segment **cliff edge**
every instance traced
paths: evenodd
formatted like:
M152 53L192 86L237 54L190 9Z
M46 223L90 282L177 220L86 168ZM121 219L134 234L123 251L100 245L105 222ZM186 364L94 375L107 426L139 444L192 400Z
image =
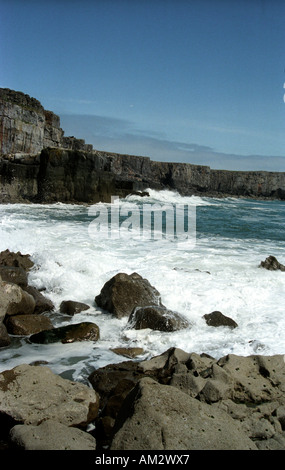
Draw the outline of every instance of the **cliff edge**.
M109 202L113 194L123 197L132 192L143 190L147 188L175 190L183 195L197 195L219 197L231 196L280 199L285 201L285 172L239 171L214 170L207 166L184 163L156 162L147 157L119 154L95 150L92 145L86 144L84 140L66 136L60 126L60 118L51 111L45 110L39 101L23 93L0 87L0 203L35 202L41 203L62 202L76 202L80 203Z

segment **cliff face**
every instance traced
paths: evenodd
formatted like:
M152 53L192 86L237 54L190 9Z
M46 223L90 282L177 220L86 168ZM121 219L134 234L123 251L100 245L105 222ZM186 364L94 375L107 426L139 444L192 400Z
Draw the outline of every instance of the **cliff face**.
M65 136L60 126L60 118L50 111L46 111L37 100L22 93L0 88L0 203L31 202L109 202L113 194L123 197L133 191L142 190L148 187L155 189L173 189L184 195L267 197L285 199L285 173L263 172L241 172L213 170L209 167L182 163L156 162L147 157L124 155L94 150L92 145L87 145L84 140Z

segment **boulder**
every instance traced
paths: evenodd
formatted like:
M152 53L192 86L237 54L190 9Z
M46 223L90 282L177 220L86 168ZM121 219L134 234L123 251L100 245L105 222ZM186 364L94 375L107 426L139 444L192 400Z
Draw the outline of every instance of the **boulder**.
M219 311L215 311L209 314L205 314L203 317L208 325L213 327L226 326L233 329L239 326L238 325L233 319L224 315Z
M44 312L52 311L54 309L54 305L52 301L46 297L36 288L28 285L28 286L23 289L28 293L34 298L35 302L35 306L34 313L36 314L40 314Z
M18 267L24 269L25 271L29 271L34 265L34 262L30 259L30 255L28 254L23 255L19 252L16 253L11 251L7 249L7 250L1 252L0 255L0 266L5 266Z
M115 433L111 446L111 450L234 450L257 450L256 446L246 434L239 423L234 420L225 412L205 403L200 402L174 387L160 384L150 378L146 377L139 381L124 401L116 420L114 428Z
M6 328L6 326L2 323L0 323L0 348L9 346L11 344L11 340Z
M65 300L67 301L62 301L60 305L60 312L63 313L67 314L71 316L86 310L90 308L90 306L84 303L70 300Z
M259 267L262 267L268 270L280 270L284 272L285 270L285 266L278 261L275 256L270 255L272 256L267 257L265 260L260 263Z
M26 271L23 268L19 267L4 266L0 266L0 278L3 281L16 284L23 288L25 288L28 284L28 279Z
M140 307L152 305L162 306L160 293L150 284L148 280L143 278L138 273L132 273L131 275L123 273L119 273L105 283L105 284L101 290L100 294L95 297L96 304L101 308L113 314L118 318L129 316L136 307Z
M139 347L131 347L127 348L123 347L116 347L118 348L113 348L110 350L116 354L124 356L128 358L134 358L144 353L144 349Z
M59 342L64 343L71 343L77 341L97 341L100 336L99 327L95 323L87 322L80 322L82 323L68 325L47 330L41 331L38 333L32 335L29 339L32 343L47 344Z
M53 328L53 324L49 318L41 315L36 315L33 314L29 315L17 315L7 318L6 325L8 333L14 335L30 335L38 333L43 330L49 330Z
M16 447L25 450L96 450L96 443L95 438L88 433L78 428L70 427L51 419L49 419L36 426L23 424L14 426L11 430L10 435L11 440Z
M21 287L15 284L7 283L3 281L0 281L0 323L7 316L21 314L33 314L35 307L35 301L33 297L22 289Z
M148 306L146 307L139 307L134 309L129 318L128 322L128 326L135 329L143 329L148 328L152 329L166 332L170 332L189 327L189 322L177 313L167 309L165 307L153 306Z
M38 425L44 420L51 419L69 426L85 427L94 420L98 413L99 401L97 393L89 387L81 383L64 379L53 373L47 366L34 366L23 364L11 369L0 373L0 411L1 423L6 416L16 424L25 424Z

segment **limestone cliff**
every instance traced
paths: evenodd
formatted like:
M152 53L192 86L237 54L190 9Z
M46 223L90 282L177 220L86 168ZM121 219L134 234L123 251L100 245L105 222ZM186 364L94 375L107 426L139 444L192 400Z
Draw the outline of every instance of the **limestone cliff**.
M184 195L237 196L285 199L285 173L267 172L253 172L213 170L209 167L184 163L156 162L147 157L124 155L95 150L82 139L64 136L64 132L60 127L59 117L50 111L46 111L38 101L22 93L7 89L0 89L0 203L31 202L81 202L89 203L101 201L109 202L112 195L123 197L135 190L142 190L148 187L156 189L168 189L175 190Z

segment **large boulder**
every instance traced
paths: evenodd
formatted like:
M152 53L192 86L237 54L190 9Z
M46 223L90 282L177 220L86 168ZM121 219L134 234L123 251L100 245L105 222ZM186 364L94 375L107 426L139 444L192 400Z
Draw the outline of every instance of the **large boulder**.
M14 335L30 335L38 333L43 330L49 330L53 328L53 325L51 321L48 317L41 315L36 315L32 314L30 315L17 315L9 317L6 322L6 327L9 334Z
M34 425L16 425L11 429L10 436L12 443L21 449L26 450L94 450L96 449L96 443L95 438L88 433L80 429L67 426L54 420L49 419L36 426Z
M260 263L259 267L262 267L268 270L278 270L285 271L285 266L278 261L275 256L270 255L272 256L267 257L265 260Z
M5 371L0 374L0 422L7 416L17 424L25 424L38 425L44 420L51 419L69 426L85 427L94 420L98 413L99 401L97 393L88 386L78 382L74 382L63 378L55 374L47 366L32 366L24 364L16 367L10 370Z
M33 297L22 289L21 287L15 284L7 283L3 281L0 281L0 323L7 316L21 314L33 314L35 307L35 301Z
M11 340L9 334L8 334L6 326L2 323L0 323L0 348L2 347L6 347L10 345L11 344Z
M28 285L28 279L26 271L23 268L19 267L4 266L0 266L0 279L7 282L16 284L24 288Z
M63 343L71 343L77 341L96 341L99 339L100 335L99 327L95 323L89 322L81 322L81 323L62 326L63 327L57 327L52 329L44 330L32 335L29 339L32 343L45 344L60 342Z
M143 278L135 272L129 275L125 273L119 273L109 280L102 288L100 294L95 297L96 304L102 309L114 314L118 318L129 316L136 307L140 307L152 305L162 306L160 293L150 284L148 280Z
M163 307L155 306L149 306L147 307L143 307L135 308L131 314L128 321L128 326L135 329L143 329L148 328L152 329L166 332L170 332L178 330L185 328L189 326L189 324L187 320L177 313L167 309Z
M200 402L174 387L160 384L149 378L142 378L127 396L116 419L115 428L115 434L111 446L111 450L246 450L257 450L256 446L246 434L239 423L232 419L228 414L205 403Z

